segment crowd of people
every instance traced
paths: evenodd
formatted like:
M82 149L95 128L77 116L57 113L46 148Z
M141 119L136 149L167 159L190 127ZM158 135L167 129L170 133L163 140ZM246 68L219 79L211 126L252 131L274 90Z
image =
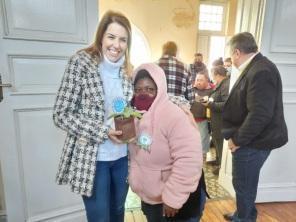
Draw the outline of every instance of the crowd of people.
M203 61L202 53L194 54L194 63L188 66L179 60L176 56L178 48L175 42L170 41L164 44L162 56L157 62L143 64L133 70L130 60L131 26L126 16L118 12L107 11L100 21L94 42L88 47L80 50L70 57L59 89L54 107L53 119L56 126L64 130L67 134L61 157L56 180L58 184L69 184L72 191L82 196L88 222L124 222L124 206L129 186L140 197L142 210L149 222L162 222L166 221L185 222L199 221L202 216L207 196L206 187L202 167L212 139L216 152L217 162L216 175L220 169L224 138L228 141L228 147L233 155L233 184L236 194L236 211L225 215L226 220L238 222L256 221L257 215L255 201L260 170L272 149L280 147L287 142L287 129L283 114L282 91L280 75L275 65L260 53L253 36L249 33L240 33L232 37L229 44L231 58L217 59L209 71ZM113 118L109 118L115 112L123 111L127 106L131 106L141 114L141 118L134 120L136 136L127 140L120 140L123 131L116 129ZM233 66L238 69L235 80L231 70Z

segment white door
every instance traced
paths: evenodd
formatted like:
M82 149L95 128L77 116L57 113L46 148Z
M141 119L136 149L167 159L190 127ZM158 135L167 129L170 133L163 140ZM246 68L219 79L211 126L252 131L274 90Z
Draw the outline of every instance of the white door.
M257 39L261 37L260 51L272 61L276 64L281 74L283 85L284 109L286 122L288 127L289 141L284 147L272 151L270 156L267 160L262 169L258 187L257 202L288 201L296 201L296 166L295 162L296 150L296 139L295 135L296 127L295 123L296 119L295 113L296 113L296 53L296 22L296 0L267 0L265 7L262 7L265 2L264 0L239 0L238 5L238 31L249 31L253 33ZM220 183L230 191L232 191L231 180L231 154L224 145L223 156L223 161L219 179ZM265 8L265 15L263 20L263 12ZM261 27L263 28L261 33Z
M71 193L67 187L55 185L55 175L65 135L53 125L52 116L52 109L56 93L61 80L68 57L78 49L85 47L92 39L97 24L98 14L98 4L96 0L1 0L0 5L0 71L3 83L9 84L13 86L3 88L4 98L0 105L0 142L2 179L4 188L5 210L8 222L35 221L85 221L82 202L80 197Z

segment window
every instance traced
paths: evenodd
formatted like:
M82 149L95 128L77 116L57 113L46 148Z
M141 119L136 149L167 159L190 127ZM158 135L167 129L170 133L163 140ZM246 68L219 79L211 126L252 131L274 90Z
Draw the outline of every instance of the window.
M208 67L211 68L212 68L212 64L214 60L216 60L221 57L224 58L225 52L225 42L226 40L224 36L211 36L210 39L210 49L209 54Z
M200 4L199 13L199 30L216 31L223 31L224 9L224 7L220 5L214 5L204 4Z
M134 66L135 67L139 66L140 64L150 62L151 53L149 45L147 40L145 36L142 31L133 24L132 25L132 34L131 53L131 62Z

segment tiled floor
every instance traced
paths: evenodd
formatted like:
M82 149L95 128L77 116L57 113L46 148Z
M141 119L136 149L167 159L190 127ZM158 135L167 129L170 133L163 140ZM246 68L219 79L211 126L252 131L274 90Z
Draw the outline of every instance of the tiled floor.
M211 199L225 199L231 197L229 193L218 183L218 175L215 175L213 172L216 167L216 166L209 164L209 162L205 162L203 168L205 173L205 177L207 188L208 194L210 195ZM215 148L213 147L209 150L211 151L207 153L207 161L213 161L216 159L216 155Z
M214 175L212 171L216 168L214 166L207 164L205 164L204 167L205 177L207 188L207 190L212 200L213 199L222 199L229 198L230 196L230 195L223 187L219 185L218 180L218 175Z

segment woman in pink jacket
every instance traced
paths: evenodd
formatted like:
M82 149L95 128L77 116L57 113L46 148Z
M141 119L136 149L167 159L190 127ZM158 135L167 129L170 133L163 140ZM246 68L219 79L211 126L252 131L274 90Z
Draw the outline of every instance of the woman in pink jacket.
M167 221L168 217L172 221L198 221L202 213L205 201L204 182L202 175L202 153L200 137L198 131L190 121L184 111L170 101L167 92L167 84L165 75L162 69L155 64L143 64L135 70L133 78L134 80L134 91L133 106L140 110L144 111L142 119L136 122L137 138L136 143L129 145L130 157L130 167L129 182L132 190L139 195L142 201L142 209L147 218L148 222L158 222Z

